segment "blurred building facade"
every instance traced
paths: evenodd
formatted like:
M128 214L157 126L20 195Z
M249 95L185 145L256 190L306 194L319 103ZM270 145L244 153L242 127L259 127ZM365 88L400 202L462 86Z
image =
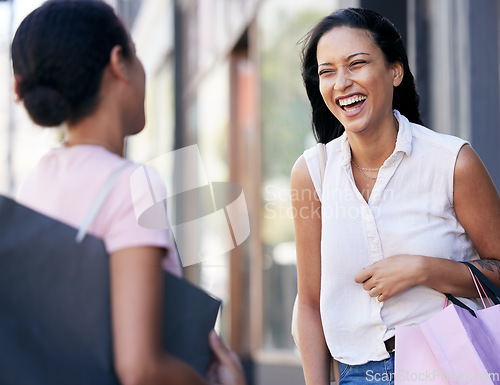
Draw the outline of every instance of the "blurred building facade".
M433 130L457 135L470 141L485 163L496 184L500 188L500 144L499 3L495 0L235 0L110 0L129 26L147 74L147 127L142 133L128 140L126 156L138 161L147 161L178 148L197 143L211 181L231 181L243 186L250 217L250 238L230 253L185 268L186 276L225 301L218 327L227 342L243 359L250 385L292 385L304 383L299 356L290 334L291 309L296 292L295 252L289 182L290 171L295 161L306 148L314 145L310 124L310 112L300 76L300 40L321 17L339 7L360 6L377 10L389 17L403 34L421 98L421 107L424 123ZM39 153L25 150L47 142L57 141L58 135L34 130L18 107L7 110L13 96L9 94L0 105L0 140L3 160L0 164L0 187L3 194L14 194L15 187ZM3 76L1 84L5 85L9 78Z

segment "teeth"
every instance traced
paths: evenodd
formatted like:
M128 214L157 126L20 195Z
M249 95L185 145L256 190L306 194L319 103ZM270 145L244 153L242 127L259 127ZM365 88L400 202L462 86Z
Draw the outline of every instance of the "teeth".
M366 96L360 96L359 95L345 99L343 99L339 100L339 105L343 107L360 101L366 100Z

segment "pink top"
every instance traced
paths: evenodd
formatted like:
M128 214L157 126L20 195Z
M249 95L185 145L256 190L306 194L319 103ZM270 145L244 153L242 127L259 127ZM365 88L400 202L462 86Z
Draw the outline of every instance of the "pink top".
M164 264L165 269L179 276L181 275L180 261L173 247L170 231L144 228L139 225L135 214L130 185L130 175L140 166L110 152L101 146L89 145L80 145L76 146L55 148L43 157L23 182L19 191L17 201L26 206L69 225L78 228L98 195L105 185L113 171L127 164L120 173L106 200L88 229L88 233L103 239L108 253L112 253L121 249L140 246L154 246L166 249ZM139 204L141 199L149 200L149 186L144 186L143 195L134 188L134 201ZM161 188L165 188L158 175L152 181Z

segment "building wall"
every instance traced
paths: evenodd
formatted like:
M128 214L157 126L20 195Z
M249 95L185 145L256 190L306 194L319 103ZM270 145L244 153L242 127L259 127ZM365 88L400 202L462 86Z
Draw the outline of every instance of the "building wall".
M434 130L459 136L470 142L485 164L498 188L500 184L500 170L498 159L500 154L499 105L499 10L497 1L483 0L478 1L462 0L430 0L426 1L408 0L409 47L410 57L420 93L424 123Z
M468 99L470 108L469 119L471 130L471 143L483 160L489 171L497 187L500 188L500 94L500 82L499 73L500 69L499 56L499 2L494 0L481 0L468 3L468 13L467 18L469 35L470 49L468 56L469 62L468 72L470 81L469 85L470 89Z

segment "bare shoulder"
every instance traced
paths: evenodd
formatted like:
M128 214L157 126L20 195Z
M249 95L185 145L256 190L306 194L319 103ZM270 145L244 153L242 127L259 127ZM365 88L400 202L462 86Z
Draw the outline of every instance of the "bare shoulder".
M291 172L291 184L292 188L309 189L314 189L314 186L303 154L297 160L294 165Z
M314 208L320 201L315 188L313 181L312 181L306 161L303 155L298 158L292 169L291 176L291 197L292 203L295 207L312 204Z
M460 149L457 157L455 167L455 178L466 177L479 171L483 172L487 171L483 163L478 155L470 145L466 144Z
M500 251L500 210L500 199L496 187L483 163L471 146L464 145L458 155L455 166L454 197L454 207L457 218L468 234L480 256L484 258L492 258L497 259Z
M485 166L478 155L470 145L466 144L459 151L456 161L454 175L454 188L455 204L458 199L463 198L469 201L471 196L470 194L474 192L479 195L485 194L492 196L497 196L498 194L495 186Z

